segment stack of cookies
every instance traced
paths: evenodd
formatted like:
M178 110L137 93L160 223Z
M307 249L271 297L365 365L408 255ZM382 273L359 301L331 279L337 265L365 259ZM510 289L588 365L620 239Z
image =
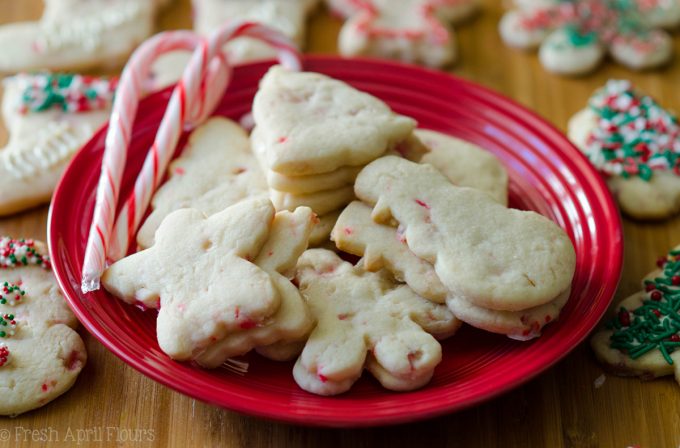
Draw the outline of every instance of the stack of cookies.
M252 147L266 175L272 201L277 210L293 210L299 206L308 206L319 216L320 222L316 227L310 241L313 246L326 240L341 209L354 199L353 184L356 176L362 167L409 139L416 125L413 119L396 114L383 102L346 84L317 73L293 73L275 65L263 78L253 104L253 114L256 125L251 136Z

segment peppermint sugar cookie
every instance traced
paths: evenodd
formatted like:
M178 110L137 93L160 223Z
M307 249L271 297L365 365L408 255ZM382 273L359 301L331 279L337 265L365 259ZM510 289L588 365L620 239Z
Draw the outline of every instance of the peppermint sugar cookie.
M217 367L230 356L243 353L257 346L300 337L308 331L310 323L296 289L283 274L289 274L300 252L304 250L315 218L309 209L301 209L292 214L274 215L274 208L267 198L257 198L242 201L208 217L196 209L182 209L172 212L164 219L155 235L155 243L150 248L129 256L113 264L104 274L102 281L107 290L127 303L139 303L148 308L158 309L157 335L160 348L174 360L193 360L210 367Z
M408 138L417 124L413 119L394 113L385 103L370 95L359 91L345 83L318 73L304 72L291 72L280 66L273 66L262 79L253 103L253 115L256 125L253 135L253 148L268 169L290 176L330 173L342 167L365 165Z
M526 49L540 47L539 58L546 69L559 74L577 75L593 71L607 54L621 64L636 70L657 67L667 62L672 57L672 44L670 36L659 28L677 27L680 23L680 3L675 0L664 1L626 0L515 0L516 7L504 15L499 25L501 37L508 45Z
M369 55L425 64L434 67L440 67L454 62L457 57L455 35L451 25L470 17L477 9L477 0L405 0L396 5L394 1L384 0L328 0L328 4L333 12L347 20L340 32L338 46L341 53L346 56Z
M117 82L113 79L96 78L78 75L48 74L26 75L22 74L4 79L5 90L2 102L2 115L10 136L6 147L0 150L0 216L11 214L49 201L53 191L64 169L77 149L90 138L96 129L107 120Z
M630 296L617 305L612 316L606 323L591 339L591 345L599 361L606 365L614 374L625 376L637 376L646 380L674 374L676 381L680 384L680 324L677 311L680 307L680 246L677 246L657 262L660 268L648 274L642 283L643 290Z
M338 211L354 199L353 185L356 175L364 165L386 153L412 143L415 120L396 114L383 102L342 82L317 73L289 71L279 66L273 66L263 77L253 103L253 116L256 125L251 134L251 144L270 185L270 196L277 210L292 210L300 206L308 206L320 217L321 225L313 232L312 243L316 246L325 242Z
M477 328L496 333L503 334L518 340L527 340L540 336L543 327L557 319L561 310L569 298L570 288L548 303L531 308L515 311L496 310L473 304L461 296L453 293L444 286L431 263L415 255L408 247L403 227L397 228L374 222L371 217L372 208L356 200L343 210L331 234L331 238L340 250L362 257L364 268L371 271L386 269L398 280L406 283L421 296L437 303L445 303L457 318Z
M417 256L433 264L438 277L451 293L481 307L502 311L519 311L545 304L552 301L569 289L575 268L575 252L570 239L562 229L550 220L536 213L505 208L483 192L468 188L454 186L433 167L414 163L394 156L388 156L377 160L365 167L356 179L355 192L360 199L373 207L372 218L379 223L387 223L394 219L403 229L403 235L408 246Z
M317 323L294 367L293 374L298 385L305 390L320 395L336 395L347 391L360 377L365 366L386 389L401 391L411 390L424 386L431 378L435 368L441 360L441 346L434 337L444 338L453 334L461 324L444 306L435 304L418 296L408 286L395 283L387 272L371 273L343 261L333 252L323 249L311 249L304 253L298 262L296 279Z
M193 0L193 29L201 35L207 36L225 24L239 20L254 21L270 27L280 32L297 44L298 48L304 48L306 29L306 19L317 6L318 0ZM275 58L277 53L271 46L258 40L247 37L241 37L225 45L230 62L237 64ZM153 72L156 86L162 87L178 81L190 58L190 52L176 51L161 56L154 65Z
M147 248L153 245L154 235L164 218L173 211L182 208L194 208L208 215L214 214L243 199L267 195L267 184L261 169L250 149L250 142L248 136L240 126L231 120L220 117L213 117L193 131L181 156L172 162L168 169L168 179L155 194L151 202L152 212L143 224L137 235L137 243L142 248Z
M419 159L419 163L426 163L435 167L455 185L473 188L487 193L499 203L507 206L508 198L508 174L500 161L491 153L473 144L439 132L417 128L415 135L429 151Z
M233 334L212 345L194 359L198 364L205 367L217 367L229 358L244 354L256 347L262 355L275 359L289 359L298 354L282 354L278 347L284 345L300 346L311 331L314 323L308 309L296 287L289 280L294 274L297 261L300 256L307 248L309 236L317 220L309 208L301 207L292 212L284 211L277 213L271 227L269 237L253 263L269 273L281 296L281 304L277 312L269 322Z
M123 62L138 44L152 34L154 15L165 0L46 0L43 14L39 21L12 23L0 26L0 72L8 73L46 69L58 71L82 69L105 65L115 65Z
M568 133L571 140L589 159L596 169L606 177L608 186L616 198L623 212L637 219L656 219L669 217L680 211L680 126L675 116L663 108L650 97L639 92L627 81L611 80L591 97L587 108L579 112L570 120Z
M181 209L167 215L156 233L154 245L114 263L103 275L102 282L107 290L127 303L140 304L148 308L158 309L157 334L160 348L173 359L189 360L231 333L263 323L277 312L281 301L280 294L268 274L247 260L255 257L266 240L269 228L274 217L274 208L267 199L241 202L207 218L200 211L193 209Z
M84 343L73 328L77 328L78 322L66 303L51 271L48 258L44 255L46 248L42 243L26 240L15 240L8 237L0 237L0 382L3 398L0 402L0 415L13 416L41 407L69 390L75 382L87 359Z

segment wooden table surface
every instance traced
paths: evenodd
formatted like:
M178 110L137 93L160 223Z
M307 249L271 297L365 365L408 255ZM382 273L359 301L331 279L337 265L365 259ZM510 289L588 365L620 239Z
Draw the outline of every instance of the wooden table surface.
M331 430L299 427L257 419L210 406L175 392L135 372L83 330L90 358L75 387L61 398L43 408L14 419L0 419L0 446L44 446L50 440L56 446L72 446L79 435L90 439L82 446L113 445L135 432L142 440L128 444L136 446L317 447L427 446L436 447L617 447L638 446L648 448L680 446L680 388L670 377L650 382L606 376L604 384L597 388L594 382L603 373L587 344L582 344L561 362L526 385L475 408L423 422L383 428ZM628 78L669 107L680 111L680 32L675 35L676 62L662 71L635 74L610 62L589 77L568 80L543 71L534 54L510 50L503 45L495 28L502 12L501 0L485 0L482 14L458 28L460 59L450 72L495 89L534 110L563 130L570 116L584 106L592 91L610 78ZM637 290L640 278L654 267L655 258L680 241L680 218L651 224L625 220L625 265L616 301ZM309 21L307 50L319 53L336 53L335 39L341 24L322 8ZM0 234L45 239L46 207L0 220ZM0 23L38 18L42 7L38 0L0 0ZM176 1L158 19L158 29L190 27L190 1ZM0 126L0 145L6 141L6 133Z

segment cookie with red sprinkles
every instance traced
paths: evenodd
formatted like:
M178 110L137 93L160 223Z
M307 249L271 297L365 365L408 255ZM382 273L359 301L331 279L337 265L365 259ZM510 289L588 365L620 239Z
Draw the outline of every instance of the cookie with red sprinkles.
M606 179L609 186L625 213L639 219L655 219L668 217L680 211L680 126L676 116L656 102L653 98L638 91L628 80L610 80L590 98L587 108L576 114L569 122L569 137Z
M674 1L654 0L514 0L513 8L504 15L499 24L500 35L508 45L524 49L539 48L539 59L546 70L565 75L578 75L590 72L598 66L607 55L622 65L638 70L659 67L672 57L672 39L662 28L677 27L680 23L680 4Z
M658 269L649 274L642 282L642 290L628 297L617 305L600 330L592 336L591 345L598 359L616 374L623 376L637 376L643 379L650 379L673 374L680 384L680 304L680 246L676 246L657 261Z
M79 324L66 303L51 271L45 245L37 241L6 237L0 237L0 384L8 386L3 387L3 398L0 402L0 415L16 415L40 407L66 392L75 382L86 361L85 346L79 335L73 330Z

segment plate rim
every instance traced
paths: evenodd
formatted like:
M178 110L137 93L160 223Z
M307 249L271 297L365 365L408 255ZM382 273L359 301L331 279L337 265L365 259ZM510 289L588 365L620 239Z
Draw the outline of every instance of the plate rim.
M530 119L535 129L548 136L561 140L561 145L569 145L582 160L580 164L590 168L594 190L605 203L599 203L601 210L614 219L608 223L612 242L610 249L613 253L612 263L617 274L615 282L604 285L606 301L592 318L595 323L586 330L581 330L571 346L527 375L506 383L497 390L491 390L459 404L434 406L430 409L420 411L416 414L380 415L358 421L348 417L341 418L315 415L309 421L309 415L270 413L263 406L255 407L232 400L228 406L214 399L188 392L186 387L155 371L140 359L128 356L125 350L119 347L98 327L96 319L91 318L78 295L72 297L70 293L71 286L68 280L65 266L55 262L55 243L57 231L53 223L55 211L52 203L49 208L47 242L54 273L60 288L70 307L83 325L104 347L133 368L152 380L183 394L210 404L242 413L271 420L309 426L336 427L363 427L392 425L426 419L459 411L471 407L507 392L533 379L563 359L584 341L595 328L611 304L622 275L624 248L622 221L614 200L603 178L595 170L582 152L576 148L560 130L546 119L514 100L487 87L452 74L404 63L364 57L346 58L329 55L304 55L304 62L337 63L338 61L371 65L410 71L415 74L419 72L439 78L439 82L464 84L468 90L477 91L510 109L519 116ZM74 161L83 149L92 145L103 136L108 126L108 120L81 148L73 158ZM170 91L171 86L146 96L139 105L148 103ZM55 189L53 197L57 198L66 187L66 175L63 175ZM241 68L272 65L274 61L268 60L237 66L237 71ZM71 166L70 162L63 173L67 174Z

